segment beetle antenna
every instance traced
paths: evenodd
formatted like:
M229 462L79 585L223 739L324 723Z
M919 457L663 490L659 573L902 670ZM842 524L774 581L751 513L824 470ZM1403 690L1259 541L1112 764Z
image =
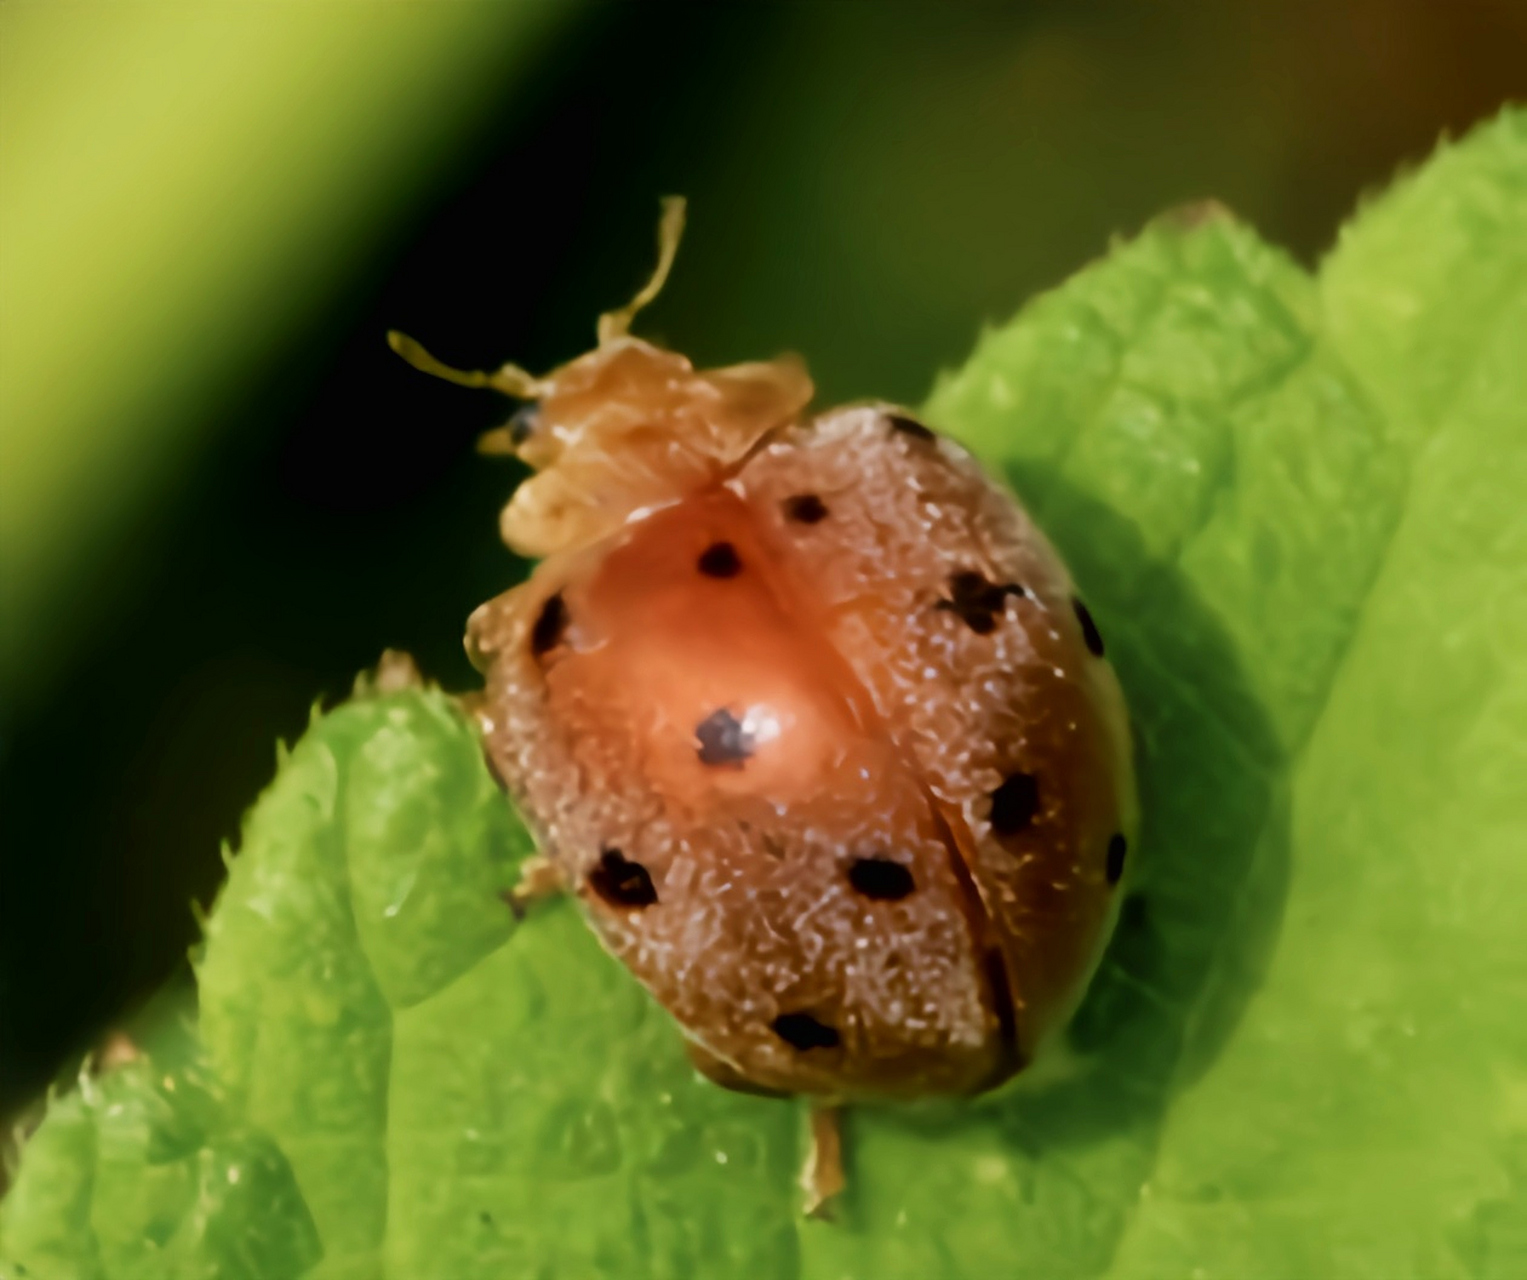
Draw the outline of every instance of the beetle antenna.
M634 316L659 294L667 280L684 230L687 200L681 196L669 196L662 199L658 235L659 258L653 273L645 285L623 308L600 315L597 331L599 346L628 335Z
M387 337L390 348L416 369L458 385L475 388L488 388L519 399L539 399L547 391L547 383L517 365L507 363L492 372L458 370L439 361L414 339L396 330L389 330Z

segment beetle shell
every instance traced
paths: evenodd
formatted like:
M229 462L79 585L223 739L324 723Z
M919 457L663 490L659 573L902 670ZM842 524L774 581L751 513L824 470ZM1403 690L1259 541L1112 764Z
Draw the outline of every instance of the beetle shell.
M794 360L697 374L676 354L620 335L544 380L536 423L517 451L541 470L509 504L503 532L514 547L547 556L528 581L480 608L469 621L468 650L487 679L480 710L489 759L607 945L679 1021L703 1070L731 1085L848 1098L978 1092L1009 1078L1072 1013L1110 929L1131 839L1133 788L1124 705L1097 631L1056 554L1020 507L965 451L888 405L860 405L802 419L811 384Z

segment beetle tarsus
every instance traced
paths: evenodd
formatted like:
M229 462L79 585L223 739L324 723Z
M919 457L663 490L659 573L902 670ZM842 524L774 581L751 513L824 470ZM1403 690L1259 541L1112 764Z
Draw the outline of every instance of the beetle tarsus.
M503 895L518 919L522 918L533 903L555 895L566 887L561 871L550 858L537 854L525 859L520 865L518 883Z
M842 1157L841 1108L837 1105L813 1103L810 1116L810 1145L801 1180L805 1195L804 1212L808 1216L826 1220L834 1217L834 1204L846 1185Z

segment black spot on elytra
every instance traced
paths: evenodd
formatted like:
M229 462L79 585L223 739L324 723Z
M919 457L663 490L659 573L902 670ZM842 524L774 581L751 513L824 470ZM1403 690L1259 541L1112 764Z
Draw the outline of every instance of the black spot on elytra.
M733 577L741 572L742 564L731 542L721 541L711 545L699 556L698 565L699 571L708 577L724 579Z
M907 867L888 857L858 857L849 868L848 879L853 888L862 895L873 900L894 901L907 897L916 889L913 875Z
M722 708L712 713L696 727L695 737L699 745L697 752L701 763L710 766L741 764L754 753L754 744L752 738L743 725L729 710Z
M828 509L820 497L812 492L790 496L783 503L784 513L789 520L809 525L818 523L829 515Z
M561 642L568 622L568 611L560 592L549 597L543 605L531 630L531 646L533 654L538 657L542 656Z
M1008 775L991 794L991 808L989 820L993 830L999 837L1010 837L1019 834L1031 824L1038 811L1039 797L1037 780L1032 775L1020 772Z
M820 1048L836 1048L841 1041L838 1031L810 1014L802 1012L790 1012L776 1017L771 1025L772 1031L793 1048L802 1051Z
M588 876L589 885L599 896L612 905L624 908L643 908L657 903L658 897L649 872L642 864L625 858L620 849L604 849L601 854L599 862Z
M1127 850L1127 842L1121 834L1116 834L1110 838L1107 848L1105 870L1107 880L1110 885L1117 884L1123 872Z
M932 441L936 439L935 433L925 425L906 415L886 415L886 421L893 432L900 433L919 440Z
M950 598L939 600L935 608L955 613L977 634L986 635L995 630L999 616L1004 612L1006 599L1010 594L1022 598L1028 594L1026 588L1016 583L994 584L978 571L962 571L951 575L949 582Z
M1073 598L1073 607L1082 631L1086 646L1093 655L1100 657L1104 655L1104 642L1088 609L1079 599Z

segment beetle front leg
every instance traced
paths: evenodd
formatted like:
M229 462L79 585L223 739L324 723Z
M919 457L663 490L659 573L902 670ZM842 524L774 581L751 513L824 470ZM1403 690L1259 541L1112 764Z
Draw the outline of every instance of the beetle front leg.
M532 904L562 892L567 887L561 868L551 859L541 854L533 854L520 863L518 882L503 895L516 916L521 918Z

